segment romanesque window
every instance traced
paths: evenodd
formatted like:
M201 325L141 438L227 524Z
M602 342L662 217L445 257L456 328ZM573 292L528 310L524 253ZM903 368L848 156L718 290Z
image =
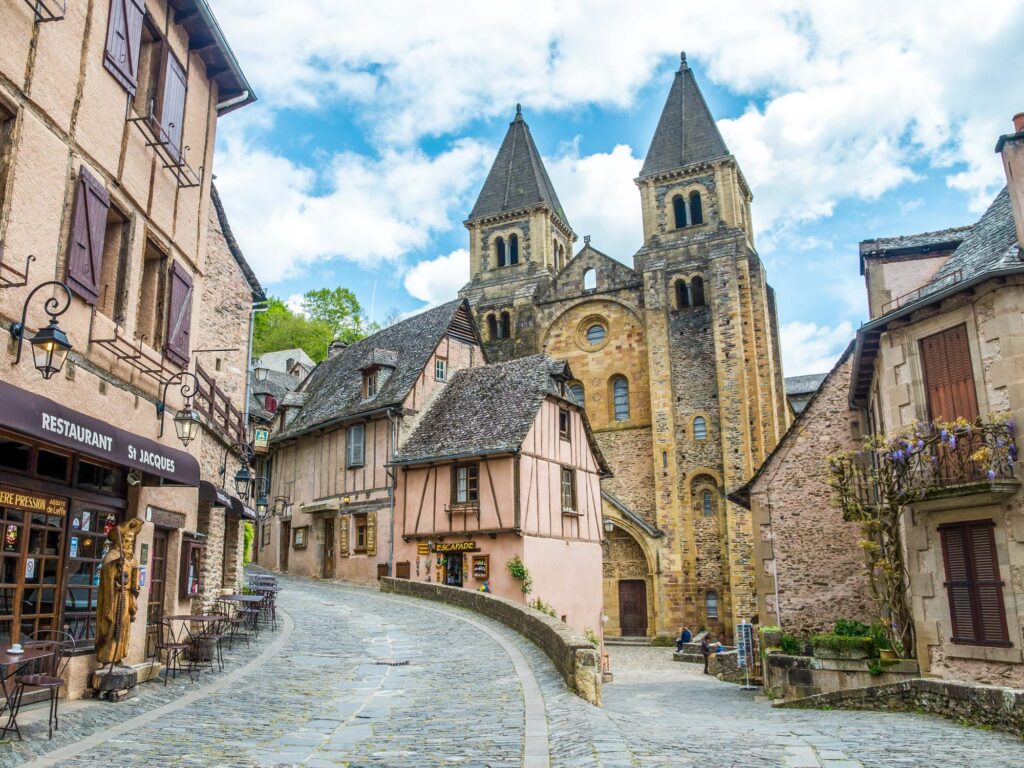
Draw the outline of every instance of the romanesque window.
M474 463L457 465L454 468L452 488L452 504L468 504L477 503L479 496L479 465Z
M518 264L519 258L519 240L517 235L513 234L509 238L509 264L514 265Z
M704 517L710 517L714 515L713 495L710 491L704 491L702 494L702 509Z
M623 376L615 376L612 381L613 407L614 420L619 421L627 421L630 415L629 394L629 389L628 380Z
M675 283L676 305L677 309L683 309L689 307L689 296L686 281L684 280L679 280Z
M680 195L675 195L672 200L675 228L680 229L687 227L686 204L684 198Z
M583 286L584 290L596 290L597 284L597 277L596 270L592 268L589 268L584 271L583 278Z
M497 262L497 267L502 267L506 266L506 245L504 240L502 237L498 237L495 242Z
M502 312L500 316L499 329L499 333L498 337L504 339L510 338L511 332L511 327L510 314L507 312Z
M693 433L694 439L701 441L705 440L707 437L707 427L705 418L701 416L697 416L694 420L693 425Z
M706 615L708 619L718 619L718 597L716 591L708 591L706 594Z
M701 195L696 191L692 191L689 196L689 203L690 225L698 225L703 223Z
M585 392L584 385L578 381L574 381L569 384L568 387L569 392L573 400L582 407L585 406Z
M556 271L560 270L561 266L559 258L558 244L556 239L553 239L552 244L552 254L553 264Z
M603 325L596 323L590 326L589 326L586 332L586 338L588 343L595 345L599 344L605 340L606 336L606 330Z
M497 319L493 313L487 316L488 339L493 340L498 338L498 328Z
M565 266L565 250L564 245L559 244L558 249L559 261L560 269Z
M703 306L705 302L703 279L698 276L692 278L691 286L692 306Z

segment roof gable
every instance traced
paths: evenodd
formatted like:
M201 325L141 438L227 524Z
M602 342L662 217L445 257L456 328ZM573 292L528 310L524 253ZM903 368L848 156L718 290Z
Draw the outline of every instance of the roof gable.
M676 74L641 170L640 178L727 156L729 152L683 53L680 68Z
M518 103L516 115L509 128L470 215L469 220L540 205L547 205L568 227L568 221L523 116Z
M560 271L537 298L538 302L571 298L598 291L603 292L627 288L636 288L642 285L640 274L628 266L593 247L588 241L584 246ZM596 269L597 289L584 290L584 275L588 269Z

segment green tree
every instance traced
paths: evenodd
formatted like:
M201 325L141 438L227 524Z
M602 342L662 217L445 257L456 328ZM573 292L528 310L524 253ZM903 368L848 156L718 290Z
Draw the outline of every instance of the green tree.
M265 353L298 347L303 349L314 361L319 362L326 358L328 346L335 336L332 327L322 320L311 319L291 311L281 299L272 296L268 301L268 310L256 314L253 341L253 353L255 358Z
M334 338L351 344L365 337L369 329L363 317L361 305L353 292L346 288L337 287L332 289L325 288L307 291L303 296L304 300L303 310L311 320L322 322L331 328Z

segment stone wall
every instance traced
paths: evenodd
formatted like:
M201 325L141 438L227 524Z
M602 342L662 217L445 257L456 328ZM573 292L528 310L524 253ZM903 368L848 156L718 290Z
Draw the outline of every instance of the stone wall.
M565 624L545 614L512 601L490 594L432 583L425 583L402 579L382 578L379 586L383 592L407 595L446 603L471 610L497 620L523 634L547 654L564 678L568 686L582 698L597 706L601 705L601 671L599 650L586 639L576 634Z
M776 704L777 707L806 709L825 708L852 710L917 712L933 714L971 725L987 727L1019 736L1024 732L1024 690L934 679L914 678L893 683L833 692Z
M920 676L919 666L914 660L891 661L880 661L876 659L825 659L808 656L792 656L772 651L763 657L764 677L764 686L766 693L774 698L791 700L846 690L899 682ZM873 675L869 669L873 665L882 672Z

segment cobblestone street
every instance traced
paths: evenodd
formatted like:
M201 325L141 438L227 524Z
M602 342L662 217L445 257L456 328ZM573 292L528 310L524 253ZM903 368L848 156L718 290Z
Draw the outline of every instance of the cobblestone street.
M424 602L378 594L374 590L284 578L279 603L288 615L277 632L264 632L251 650L236 647L223 674L203 677L197 684L143 685L141 697L117 706L88 701L62 710L60 735L47 742L45 721L25 719L25 742L5 745L2 765L114 768L122 766L523 766L525 752L533 766L773 766L847 768L854 766L1022 766L1024 743L1008 736L969 729L935 718L911 715L775 710L753 693L702 676L700 668L671 662L668 648L612 648L616 682L604 688L605 707L597 710L568 692L547 657L516 633L483 617Z

